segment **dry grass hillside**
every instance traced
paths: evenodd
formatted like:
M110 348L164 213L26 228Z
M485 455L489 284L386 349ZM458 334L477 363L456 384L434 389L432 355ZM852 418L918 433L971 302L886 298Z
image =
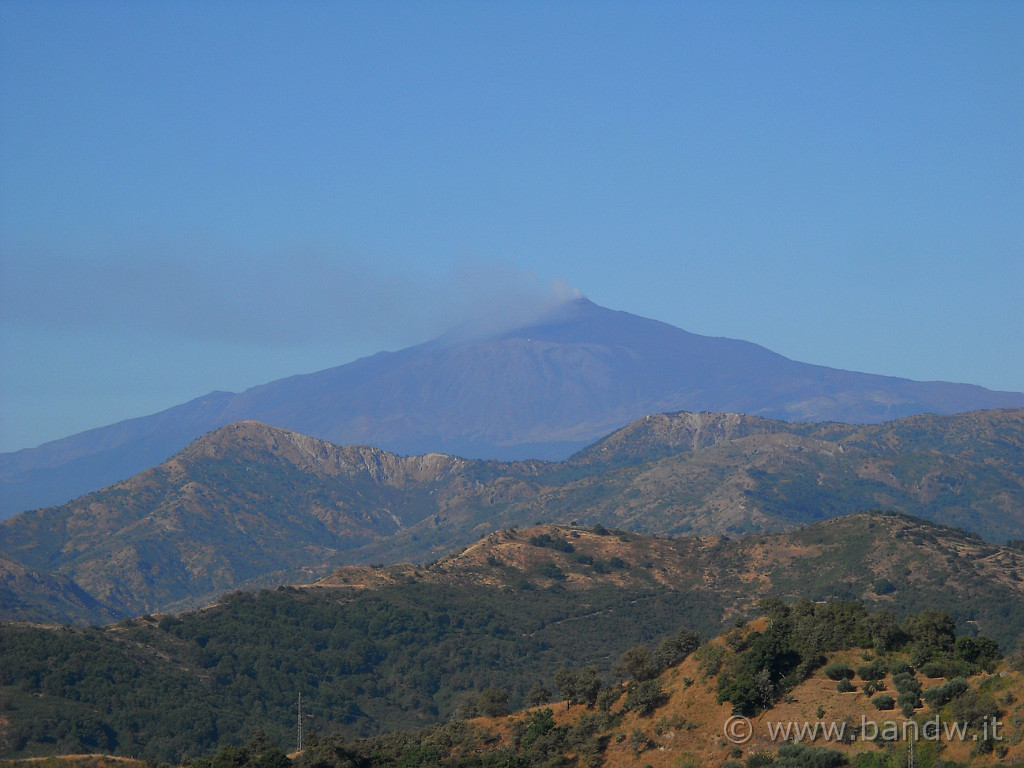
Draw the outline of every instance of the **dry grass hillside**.
M603 764L607 768L633 768L640 765L655 768L707 767L720 766L732 759L742 764L753 752L776 753L786 739L770 737L777 724L818 727L817 739L793 739L805 744L841 751L854 763L860 753L905 755L910 736L918 729L915 747L920 765L931 765L937 758L957 765L976 766L1024 764L1024 675L1003 665L993 676L983 673L969 679L971 690L994 697L1000 709L995 750L986 754L975 754L984 734L980 728L969 728L964 738L946 738L941 725L938 740L922 728L938 715L945 728L956 722L947 710L939 714L925 705L908 719L897 710L880 712L860 690L839 694L835 683L820 672L794 688L783 702L750 719L750 731L742 722L735 727L734 738L751 733L751 739L736 738L733 744L726 732L733 711L729 703L717 703L715 678L706 676L694 655L660 677L664 689L669 695L668 701L647 717L622 710L623 698L611 708L623 717L609 733ZM532 713L550 707L559 726L571 725L589 712L583 705L566 708L563 702L539 706L501 718L479 718L475 722L483 729L501 736L492 748L510 747L516 722L528 720ZM862 723L878 725L880 733L895 727L899 741L865 741L859 730ZM828 661L859 665L874 654L857 650L830 654ZM842 723L848 739L825 738L825 728L838 728ZM945 681L928 679L918 672L916 676L925 689ZM888 691L895 692L891 674L883 680Z

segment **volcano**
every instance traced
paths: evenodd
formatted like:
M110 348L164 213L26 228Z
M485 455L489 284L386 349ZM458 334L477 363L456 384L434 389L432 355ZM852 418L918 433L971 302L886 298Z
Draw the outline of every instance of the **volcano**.
M582 298L564 303L539 318L514 329L480 335L467 328L397 352L384 352L320 372L289 377L237 393L215 392L162 412L94 429L33 448L0 455L0 518L31 508L56 505L154 466L207 432L236 421L255 420L343 445L371 445L401 454L445 453L471 458L559 460L644 414L685 410L741 413L783 420L876 423L919 413L949 414L984 409L1024 406L1024 393L994 392L975 385L917 381L847 371L798 362L746 341L697 335L661 322L604 308Z

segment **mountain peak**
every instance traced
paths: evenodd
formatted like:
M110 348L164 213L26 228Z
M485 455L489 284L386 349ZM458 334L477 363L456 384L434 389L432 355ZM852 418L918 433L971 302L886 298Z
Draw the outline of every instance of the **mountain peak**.
M117 424L13 454L0 455L1 516L37 506L58 504L159 463L205 433L232 422L254 420L338 444L372 445L399 454L443 453L485 459L563 459L609 432L647 414L677 411L739 413L789 421L882 422L917 413L953 413L992 408L1024 407L1024 393L1000 393L969 385L912 381L832 369L796 362L747 341L697 335L658 321L602 307L579 295L546 308L524 306L517 321L507 315L500 322L456 330L432 342L391 353L382 353L321 372L290 377L235 394L214 394L154 415Z

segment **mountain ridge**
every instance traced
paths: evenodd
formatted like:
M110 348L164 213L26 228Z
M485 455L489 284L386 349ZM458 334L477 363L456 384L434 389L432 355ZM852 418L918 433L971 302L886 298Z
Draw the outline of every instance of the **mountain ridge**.
M493 532L543 521L606 526L663 536L730 535L791 530L824 519L873 508L893 508L1004 540L1024 537L1024 408L949 416L916 416L881 425L795 424L736 414L663 414L644 417L563 462L471 460L439 454L405 457L367 446L340 446L257 422L242 422L215 430L156 467L63 506L22 513L0 523L0 551L30 570L66 576L117 616L193 607L227 590L310 581L342 564L432 560Z
M252 419L340 444L372 444L400 454L444 453L486 459L563 459L603 435L646 414L678 410L739 412L775 419L874 423L920 412L948 413L1024 405L1024 393L993 392L974 385L924 382L852 372L795 362L750 342L693 334L661 322L600 307L583 298L561 305L530 324L476 338L459 333L394 352L384 352L323 371L293 376L235 393L215 392L151 416L132 419L13 453L0 454L0 516L56 504L100 488L163 461L201 435L225 424Z

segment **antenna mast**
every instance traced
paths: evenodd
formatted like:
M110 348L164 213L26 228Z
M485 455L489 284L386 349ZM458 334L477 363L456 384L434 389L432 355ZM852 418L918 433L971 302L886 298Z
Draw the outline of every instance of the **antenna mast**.
M298 695L298 700L297 737L297 749L301 752L304 748L303 726L302 719L302 710L301 691Z

